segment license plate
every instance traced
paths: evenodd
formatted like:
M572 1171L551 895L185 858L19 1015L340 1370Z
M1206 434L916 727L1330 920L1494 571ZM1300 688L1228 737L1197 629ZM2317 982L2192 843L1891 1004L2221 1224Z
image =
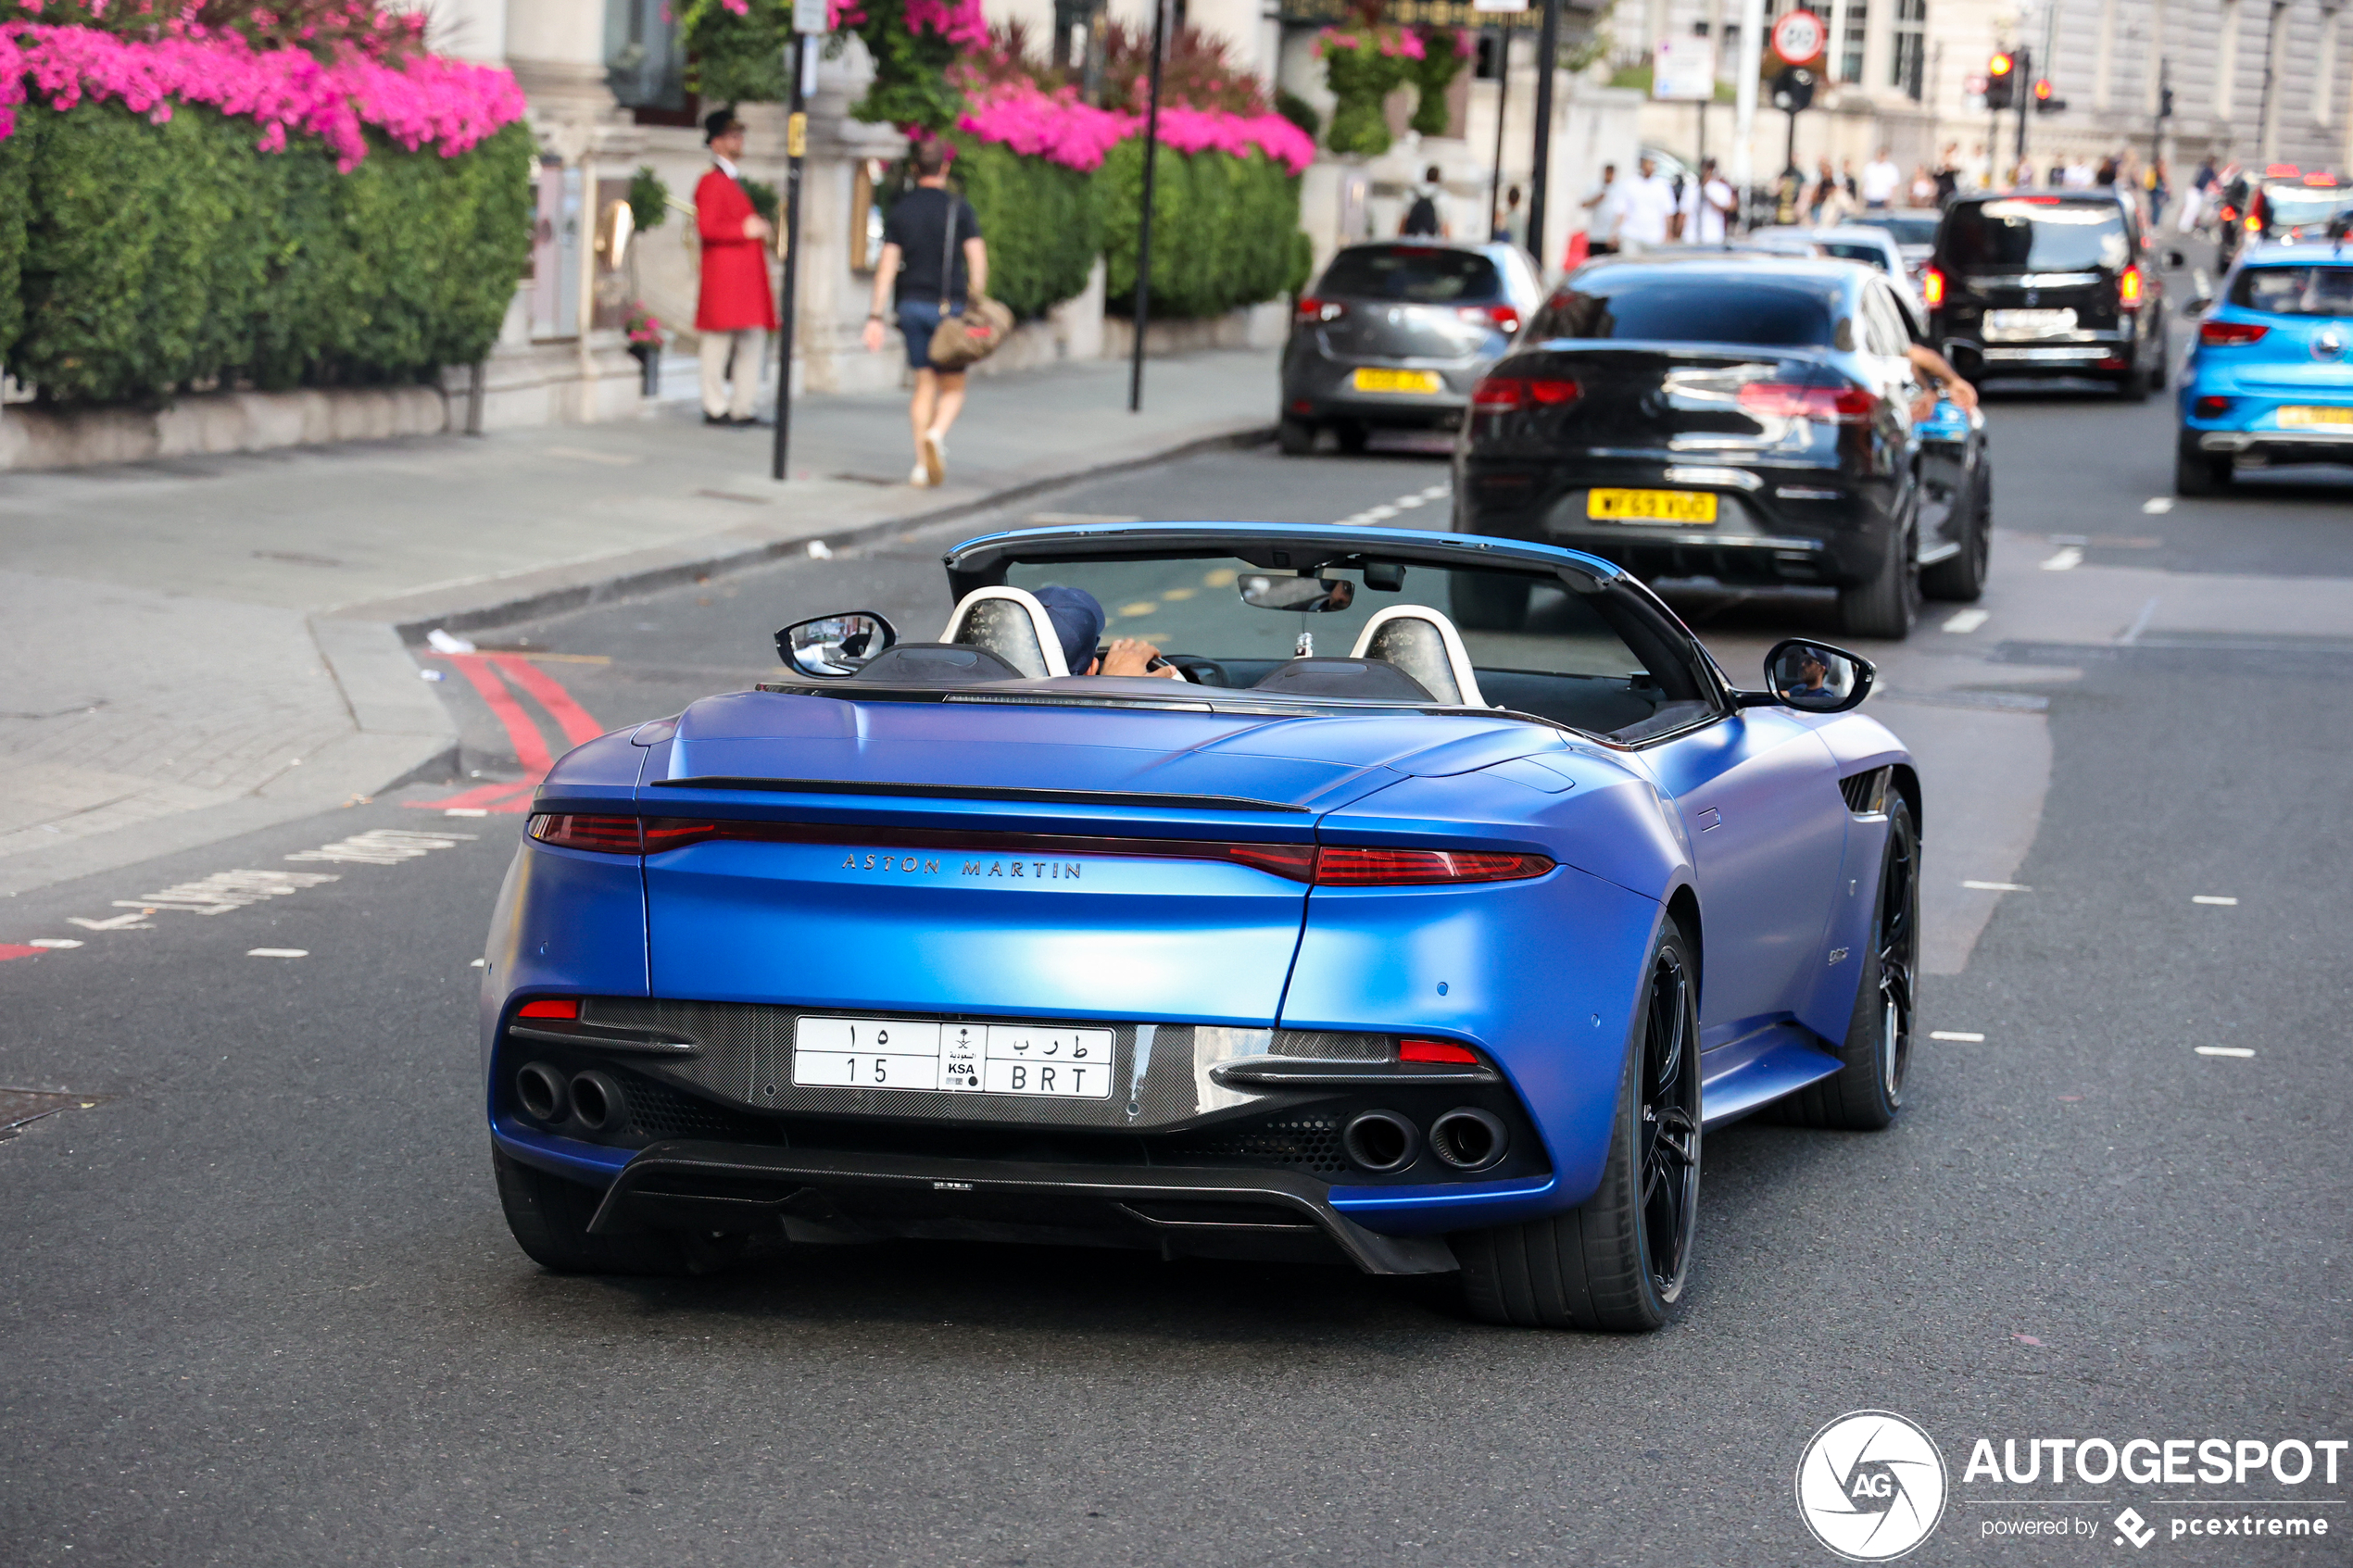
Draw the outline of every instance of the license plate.
M2278 409L2277 423L2283 429L2337 428L2353 429L2353 407L2331 407L2290 406Z
M2072 332L2077 327L2076 312L2070 308L2021 309L1989 309L1984 316L1985 335L1989 341L2018 341L2052 337Z
M1657 521L1690 524L1713 525L1718 520L1718 497L1714 493L1610 488L1597 488L1589 492L1587 515L1590 520L1622 521Z
M1353 372L1353 388L1359 392L1434 395L1442 390L1442 377L1435 371L1358 368Z
M1112 1094L1114 1035L1111 1030L1047 1025L950 1023L887 1018L803 1016L796 1023L792 1079L795 1085L1095 1098Z

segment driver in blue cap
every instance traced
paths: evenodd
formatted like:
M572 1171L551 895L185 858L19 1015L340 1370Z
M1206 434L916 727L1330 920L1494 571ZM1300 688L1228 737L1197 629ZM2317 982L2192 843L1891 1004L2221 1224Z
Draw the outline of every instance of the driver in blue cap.
M1072 675L1151 676L1182 679L1176 666L1160 661L1160 649L1138 638L1118 638L1098 655L1098 644L1107 618L1098 600L1086 590L1051 583L1038 589L1035 596L1045 609L1060 642L1066 668Z

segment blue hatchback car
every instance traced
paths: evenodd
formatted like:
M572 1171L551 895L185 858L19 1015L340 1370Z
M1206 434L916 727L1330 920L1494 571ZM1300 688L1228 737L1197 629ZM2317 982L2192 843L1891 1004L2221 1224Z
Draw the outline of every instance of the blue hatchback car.
M2353 464L2353 251L2340 220L2334 242L2264 245L2244 253L2225 279L2219 297L2205 311L2181 381L2176 492L2183 495L2215 495L2242 469L2282 464Z
M559 1271L697 1272L789 1247L926 1237L1143 1248L1164 1255L1330 1261L1377 1273L1460 1273L1471 1311L1493 1322L1613 1331L1659 1327L1689 1280L1704 1129L1768 1108L1817 1127L1882 1128L1898 1113L1911 1047L1919 947L1919 782L1901 743L1859 712L1872 667L1817 642L1776 647L1760 689L1741 690L1646 587L1601 559L1535 543L1372 528L1151 523L995 533L951 550L938 639L906 643L877 613L838 610L776 633L789 676L585 744L547 775L492 920L482 997L483 1083L501 1200L522 1248ZM1098 634L1173 649L1156 673L1097 674Z

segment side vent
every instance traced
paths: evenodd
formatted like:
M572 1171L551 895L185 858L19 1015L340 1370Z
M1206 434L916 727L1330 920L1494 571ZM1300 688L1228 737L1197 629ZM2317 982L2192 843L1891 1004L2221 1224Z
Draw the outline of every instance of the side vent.
M1840 782L1840 791L1850 812L1859 815L1882 813L1891 770L1884 766L1843 777Z

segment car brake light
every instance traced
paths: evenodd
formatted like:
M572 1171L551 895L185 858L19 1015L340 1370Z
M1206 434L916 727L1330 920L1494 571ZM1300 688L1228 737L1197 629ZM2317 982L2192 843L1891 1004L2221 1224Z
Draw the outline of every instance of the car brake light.
M1582 391L1579 383L1571 378L1526 378L1489 375L1475 387L1472 400L1475 410L1491 413L1514 411L1532 406L1557 407L1576 400Z
M2220 215L2221 219L2226 223L2235 221L2239 215L2235 207L2226 204L2221 208Z
M2194 405L2194 416L2202 419L2213 419L2221 417L2227 413L2231 406L2231 399L2223 396L2208 395L2197 398Z
M2127 267L2119 276L2119 307L2125 309L2136 309L2142 302L2143 280L2139 268L2135 265Z
M1783 383L1759 382L1743 384L1739 392L1739 406L1755 416L1782 419L1806 419L1823 423L1862 425L1871 421L1878 400L1869 390L1855 386L1815 386Z
M565 848L635 856L641 852L640 820L633 816L556 813L532 815L527 828L528 835L541 842Z
M1515 307L1507 304L1458 307L1458 316L1467 323L1489 323L1507 334L1516 333L1521 323L1521 318Z
M1542 855L1419 849L1326 847L1317 851L1315 879L1317 885L1357 886L1426 884L1519 880L1541 876L1554 870L1554 862Z
M1399 1044L1399 1061L1456 1065L1478 1065L1479 1059L1475 1052L1464 1047L1448 1042L1424 1039L1404 1039Z
M580 1013L580 1000L576 998L542 998L526 1002L518 1010L517 1017L523 1018L560 1020L578 1020Z
M1946 288L1945 277L1939 269L1931 267L1922 273L1921 278L1923 299L1928 307L1933 309L1942 307L1944 302Z
M2245 227L2250 232L2259 232L2262 220L2255 212L2250 211L2245 220Z
M2199 336L2202 345L2229 346L2253 343L2264 337L2268 332L2267 325L2229 320L2208 320L2200 324Z
M1302 323L1329 321L1344 317L1348 307L1340 301L1321 299L1314 296L1304 296L1299 300L1295 319Z

